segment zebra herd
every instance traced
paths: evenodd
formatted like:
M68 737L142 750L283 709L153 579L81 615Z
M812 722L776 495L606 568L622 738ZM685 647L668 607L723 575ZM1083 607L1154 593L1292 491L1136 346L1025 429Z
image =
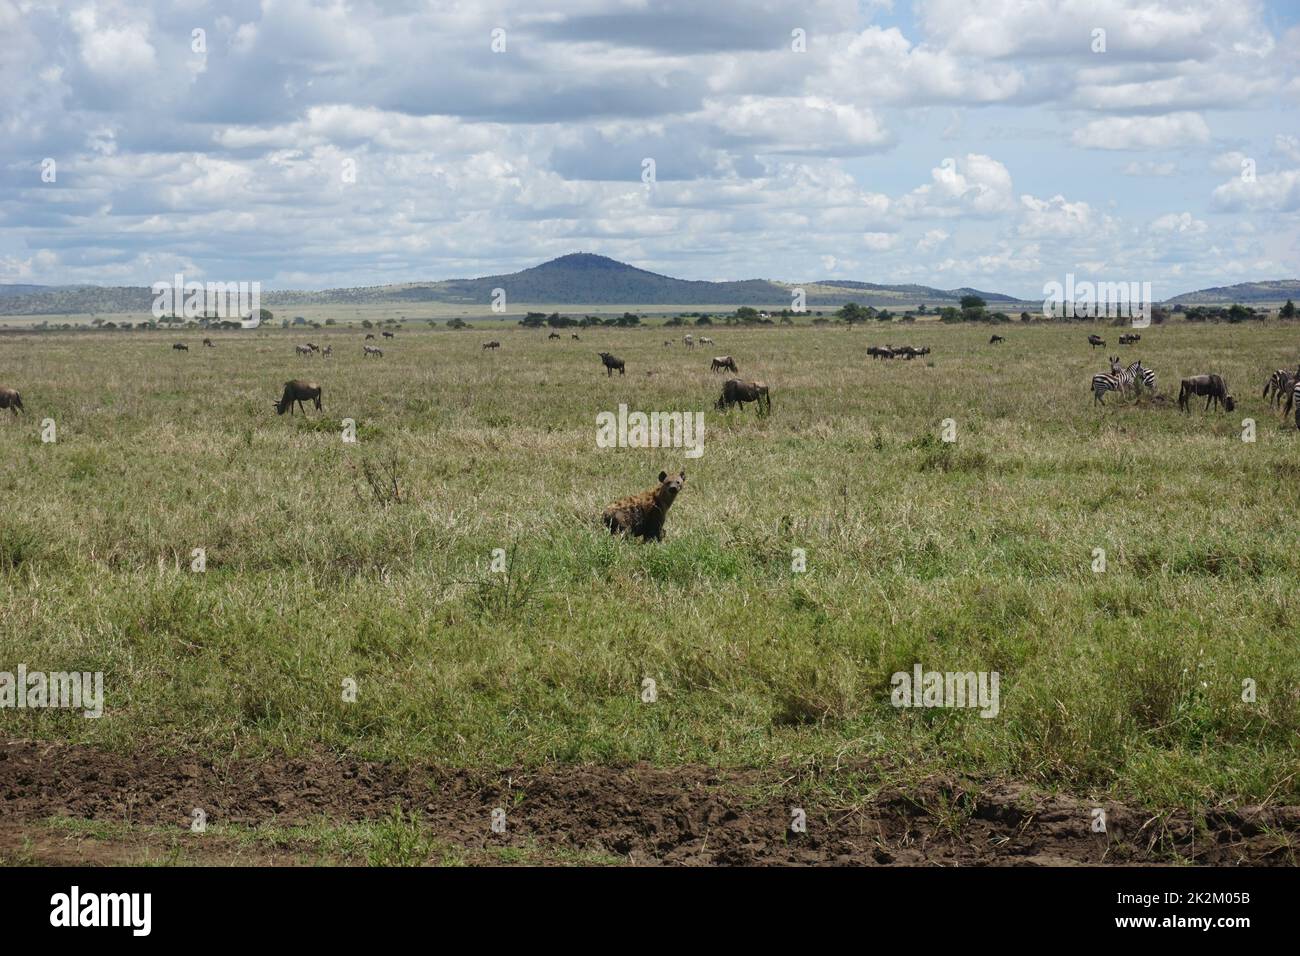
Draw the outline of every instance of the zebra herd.
M1119 356L1110 357L1111 371L1094 375L1092 379L1092 389L1095 404L1104 404L1103 396L1108 390L1123 394L1132 391L1137 394L1144 385L1153 395L1156 387L1156 376L1153 370L1142 365L1141 360L1134 361L1126 368L1121 365Z

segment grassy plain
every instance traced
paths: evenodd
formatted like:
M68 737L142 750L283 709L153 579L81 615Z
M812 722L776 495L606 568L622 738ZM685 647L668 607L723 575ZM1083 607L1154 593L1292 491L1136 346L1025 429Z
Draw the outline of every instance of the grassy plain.
M212 754L339 753L480 767L572 762L871 768L852 787L952 771L1165 806L1300 802L1300 551L1296 546L1300 436L1258 397L1269 371L1298 361L1293 328L1170 325L1144 330L1142 345L1109 348L1157 370L1160 396L1093 407L1088 377L1107 366L1080 326L1011 324L1004 346L988 346L989 328L913 327L711 329L716 347L683 351L680 329L582 330L580 343L523 330L494 331L502 350L483 353L480 330L402 330L380 360L362 359L360 329L320 329L309 336L335 347L332 359L296 357L297 332L213 333L216 349L199 348L202 332L16 334L0 337L0 383L21 390L28 415L0 419L0 669L104 671L106 715L97 721L64 712L0 710L5 735ZM677 449L597 449L594 417L623 403L640 411L705 411L704 456L687 461ZM1000 713L891 707L890 676L919 662L928 670L1000 672ZM659 545L612 539L595 520L603 505L684 464L689 478ZM743 375L772 383L773 415L713 411L723 376L708 372L709 354L733 354ZM1220 371L1241 403L1233 415L1176 410L1178 376ZM291 376L322 383L324 413L277 417L270 405ZM931 345L928 359L879 363L865 357L867 343ZM365 469L396 469L400 500L383 500ZM627 376L605 376L598 348L626 359ZM493 548L507 550L507 573L488 570ZM357 421L357 444L341 440L341 419ZM190 571L193 548L206 548L206 572ZM807 551L807 572L791 572L793 548ZM643 678L657 682L657 702L640 701ZM957 442L940 441L942 420L955 421ZM1244 417L1257 420L1256 441L1241 440ZM55 420L57 441L40 441L45 418ZM357 681L356 703L342 700L344 679ZM1106 550L1106 572L1092 571L1095 548Z

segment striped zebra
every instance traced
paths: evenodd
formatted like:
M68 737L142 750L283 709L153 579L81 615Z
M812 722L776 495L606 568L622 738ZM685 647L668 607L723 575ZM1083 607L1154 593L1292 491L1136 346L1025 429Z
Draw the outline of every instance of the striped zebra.
M1277 407L1282 405L1284 396L1290 396L1296 383L1300 378L1300 367L1294 372L1284 368L1276 370L1265 384L1262 397L1270 399L1270 405Z
M1104 405L1103 394L1108 391L1122 392L1126 387L1126 381L1124 377L1127 373L1121 366L1118 357L1113 357L1111 361L1111 371L1107 373L1098 373L1092 377L1092 389L1094 396L1094 403ZM1131 377L1126 380L1131 385Z
M1131 376L1131 381L1137 391L1138 382L1154 394L1156 389L1156 376L1153 370L1142 365L1141 359L1132 363L1125 372Z

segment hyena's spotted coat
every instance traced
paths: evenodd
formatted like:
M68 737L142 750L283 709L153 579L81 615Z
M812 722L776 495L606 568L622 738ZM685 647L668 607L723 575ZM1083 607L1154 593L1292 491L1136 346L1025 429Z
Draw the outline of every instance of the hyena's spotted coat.
M672 477L661 471L657 486L641 493L623 498L608 506L603 513L603 521L613 534L630 533L646 540L662 541L664 520L668 511L685 482L685 469Z

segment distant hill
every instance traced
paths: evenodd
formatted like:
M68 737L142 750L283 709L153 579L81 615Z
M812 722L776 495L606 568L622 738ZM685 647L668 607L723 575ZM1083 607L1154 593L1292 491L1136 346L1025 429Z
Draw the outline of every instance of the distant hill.
M914 284L893 285L834 279L798 283L760 279L719 282L684 280L644 270L604 256L575 252L514 273L475 278L313 291L267 291L262 296L262 305L273 310L313 305L435 302L484 307L493 301L493 289L504 289L509 312L519 305L732 306L750 305L780 308L790 304L792 289L803 288L808 307L836 307L850 301L881 307L909 306L923 303L934 308L956 304L963 295L975 294L1002 311L1018 310L1026 304L1014 296L965 288L945 290ZM150 312L154 294L146 287L0 285L0 315L101 314ZM1300 280L1282 280L1243 284L1188 293L1167 301L1172 304L1246 303L1300 298Z
M1289 299L1300 299L1300 280L1274 280L1268 281L1242 283L1224 287L1215 287L1187 293L1166 300L1166 304L1177 304L1192 305L1273 302L1283 302Z

